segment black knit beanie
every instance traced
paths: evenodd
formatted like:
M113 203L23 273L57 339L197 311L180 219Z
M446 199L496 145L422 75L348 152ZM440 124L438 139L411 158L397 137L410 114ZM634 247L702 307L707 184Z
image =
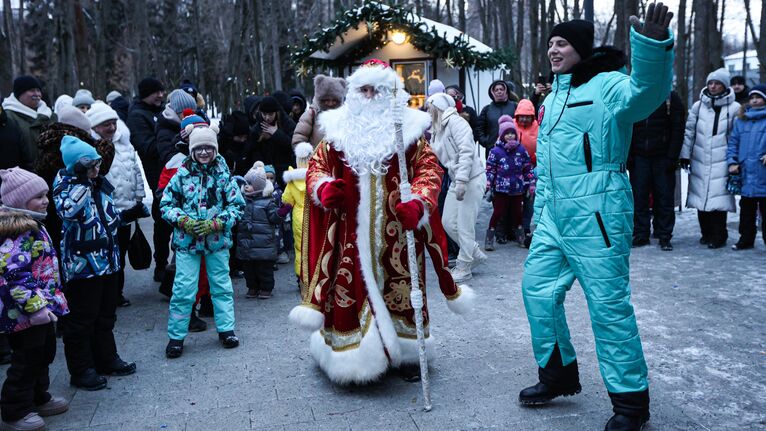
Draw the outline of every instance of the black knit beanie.
M271 113L280 111L280 105L276 98L272 96L265 96L258 107L261 112Z
M567 40L573 47L583 60L591 56L593 51L594 35L594 26L592 22L577 19L557 24L553 29L547 40L549 41L555 36L561 37Z
M147 77L140 81L138 85L139 99L143 99L158 91L164 91L165 88L161 82L155 78Z
M736 75L736 76L731 77L730 81L730 85L735 85L737 84L742 85L746 85L745 79L744 77L740 75Z
M38 79L33 76L28 75L24 75L18 77L14 79L13 84L13 92L14 96L18 99L22 94L29 90L37 88L42 90L42 86Z

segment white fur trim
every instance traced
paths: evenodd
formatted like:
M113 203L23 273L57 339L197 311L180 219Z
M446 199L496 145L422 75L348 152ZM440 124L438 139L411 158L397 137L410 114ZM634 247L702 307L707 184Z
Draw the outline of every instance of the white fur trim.
M318 180L314 186L314 188L311 192L311 198L315 205L321 208L324 208L318 196L318 189L324 184L335 180L335 178L331 176L327 176Z
M413 200L418 200L423 206L424 211L417 225L416 229L420 229L424 226L429 225L430 221L430 214L428 206L423 198L418 195L412 195Z
M453 300L448 300L447 303L448 308L454 313L460 315L465 315L471 313L474 308L475 299L476 295L473 289L466 285L458 285L458 296Z
M267 197L271 196L274 191L274 186L271 181L267 180L266 181L266 185L262 191L262 195L263 197Z
M325 134L324 139L329 142L333 142L341 140L346 135L346 128L344 124L348 119L349 114L347 105L344 105L339 108L329 111L323 112L317 119L320 128ZM406 107L402 116L403 120L403 141L409 146L417 143L418 141L430 127L431 123L431 119L428 113Z
M350 76L346 80L350 89L357 89L366 85L370 85L376 88L385 88L392 89L398 85L399 89L404 87L401 83L401 79L398 75L391 67L377 66L364 66L359 68Z
M294 307L289 314L290 321L302 329L309 331L317 331L324 325L324 315L319 311L307 306L299 305Z
M333 351L331 347L327 345L319 330L312 333L310 340L310 352L321 368L334 383L341 384L357 383L362 384L377 380L384 375L389 365L374 317L371 324L367 332L362 338L360 344L357 348L344 351Z
M307 159L312 154L314 149L310 143L306 142L301 142L296 145L294 149L294 153L296 158Z
M284 171L283 175L283 179L285 183L292 182L298 180L305 180L306 176L307 170L306 168L301 168L297 169L291 169Z
M360 199L357 211L357 217L356 242L360 260L362 277L366 288L369 303L373 310L381 338L388 352L391 363L394 367L399 365L401 358L401 351L397 333L394 328L392 320L382 295L383 287L379 285L372 268L372 259L379 255L370 248L374 245L369 243L370 229L375 226L370 226L370 174L365 174L358 177L358 186L360 193ZM378 211L382 211L382 207L378 206Z
M7 97L5 98L2 104L3 109L19 113L34 119L39 115L50 118L53 112L44 101L40 101L36 109L30 108L18 101L14 94L12 93Z

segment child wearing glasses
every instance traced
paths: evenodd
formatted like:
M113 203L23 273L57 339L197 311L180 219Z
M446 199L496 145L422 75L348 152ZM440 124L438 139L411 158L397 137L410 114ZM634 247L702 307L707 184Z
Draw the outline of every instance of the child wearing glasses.
M122 219L112 200L112 185L99 172L101 157L92 146L73 136L63 136L60 149L66 168L59 171L54 181L53 197L57 214L63 221L61 251L65 294L69 303L70 313L64 317L63 338L67 366L71 375L70 384L84 390L97 390L105 388L107 383L103 375L114 375L123 376L135 373L136 365L122 360L117 353L113 332L119 296L117 274L120 268L120 259L117 231ZM123 213L126 222L129 210Z
M197 291L201 261L204 257L213 305L215 310L214 317L220 340L224 348L234 348L240 344L234 332L235 327L233 288L229 273L229 250L232 245L232 229L242 215L244 200L222 156L218 155L217 126L203 127L188 125L185 130L189 135L189 156L183 162L164 190L160 206L163 218L174 226L172 246L176 254L176 272L169 309L168 330L169 342L166 348L166 357L179 358L183 352L183 343L188 331L189 321Z

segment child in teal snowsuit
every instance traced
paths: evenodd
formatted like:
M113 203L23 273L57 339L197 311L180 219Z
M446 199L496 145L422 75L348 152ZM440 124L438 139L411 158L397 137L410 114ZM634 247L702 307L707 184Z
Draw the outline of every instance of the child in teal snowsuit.
M576 278L581 283L588 303L601 373L616 412L605 429L639 429L649 418L647 369L630 298L629 271L633 214L632 192L625 168L633 123L646 117L669 95L673 62L673 39L663 22L670 17L653 15L655 7L651 4L642 33L631 28L632 74L624 74L624 54L612 48L593 48L593 23L576 20L557 25L549 38L549 56L555 76L552 91L541 108L537 152L537 183L535 209L536 229L525 265L522 288L526 310L530 324L534 354L539 367L539 383L522 391L518 397L523 404L543 404L560 395L572 395L581 391L576 359L564 311L564 299ZM566 61L572 61L570 68L562 71Z
M170 340L166 350L166 356L173 359L181 356L191 314L197 291L201 260L204 255L214 312L215 321L220 340L225 348L237 347L240 343L234 332L235 323L233 289L229 273L229 250L232 245L232 229L241 216L244 202L236 183L231 177L224 159L218 154L217 127L197 127L187 126L190 154L165 188L160 205L163 218L174 226L174 232L172 245L176 255L176 274L169 308L168 333Z

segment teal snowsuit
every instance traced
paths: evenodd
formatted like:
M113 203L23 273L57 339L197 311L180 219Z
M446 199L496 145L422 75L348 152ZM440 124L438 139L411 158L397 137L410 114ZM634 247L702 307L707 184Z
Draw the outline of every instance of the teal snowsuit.
M563 305L566 293L577 278L584 291L592 323L601 374L609 392L619 393L643 391L648 388L647 371L632 305L630 301L629 266L633 225L633 197L625 166L630 145L633 123L648 117L667 97L671 88L673 57L673 36L661 42L648 38L631 29L632 75L616 71L599 73L581 86L570 86L571 74L557 74L551 93L544 101L537 146L537 166L538 178L535 205L536 229L526 262L522 285L525 306L530 324L535 358L541 368L545 368L557 343L564 367L577 359L571 342Z

